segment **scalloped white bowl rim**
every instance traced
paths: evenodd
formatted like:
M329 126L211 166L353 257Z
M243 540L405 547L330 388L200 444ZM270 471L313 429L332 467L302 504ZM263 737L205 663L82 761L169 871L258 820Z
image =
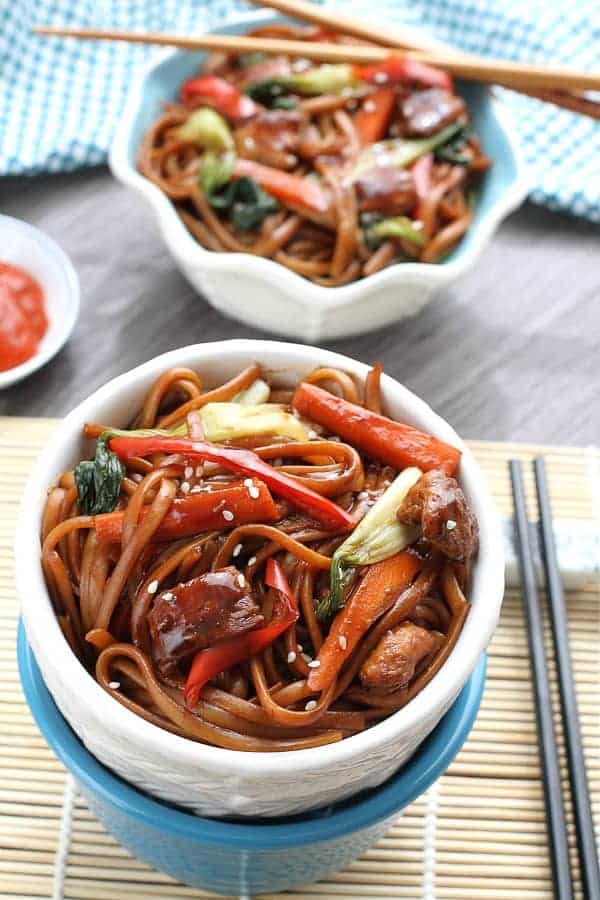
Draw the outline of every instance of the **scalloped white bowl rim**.
M136 170L129 160L129 147L131 128L137 112L144 100L144 84L148 77L168 59L185 51L168 49L159 54L134 80L109 155L109 165L116 178L145 197L155 211L163 238L175 258L182 264L190 268L243 275L245 270L270 280L295 297L303 299L303 305L315 304L318 309L325 310L344 306L374 289L413 283L426 284L433 290L452 282L471 268L503 219L518 207L528 193L529 185L524 158L506 106L490 95L489 102L511 148L517 172L515 179L474 228L472 242L458 257L441 264L403 263L390 266L364 279L343 286L327 287L314 283L270 259L235 252L217 253L205 249L194 239L177 214L171 201L159 188ZM223 22L223 28L241 23L250 26L282 18L259 10L230 17ZM430 40L432 46L438 42Z
M499 520L477 462L452 428L423 401L387 375L382 378L382 391L405 411L407 421L417 421L432 433L462 449L460 478L478 517L481 535L480 551L473 569L472 607L457 644L440 671L411 703L385 720L338 743L315 748L278 753L253 753L221 749L188 740L163 730L142 719L111 698L88 673L71 650L59 626L45 585L40 562L39 533L44 502L49 482L58 474L54 469L67 448L74 459L81 448L81 425L94 419L94 410L134 385L147 384L168 367L185 364L202 369L203 361L226 358L231 366L239 355L241 364L251 358L264 363L267 370L285 371L287 356L295 360L288 368L310 370L318 364L338 366L363 379L370 367L342 355L301 344L243 339L193 345L165 353L107 383L76 407L59 426L37 462L27 484L20 509L15 544L16 577L26 631L36 657L40 646L44 647L45 659L39 661L42 672L50 659L61 680L83 708L92 707L99 721L110 722L110 730L122 739L155 754L158 761L167 761L190 770L200 767L220 775L244 777L268 776L283 772L298 778L318 770L334 770L336 766L391 744L414 729L437 708L446 707L466 682L485 650L496 626L504 590L504 564Z

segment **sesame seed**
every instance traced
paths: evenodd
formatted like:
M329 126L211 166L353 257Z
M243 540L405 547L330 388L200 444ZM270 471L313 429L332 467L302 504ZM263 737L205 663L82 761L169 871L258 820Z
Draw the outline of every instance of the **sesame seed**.
M347 86L341 90L341 96L347 97L353 95L354 90L351 86Z
M174 594L173 592L167 591L162 595L164 600L168 602L173 600L174 598Z
M237 543L239 544L236 544L233 550L232 555L233 557L237 557L241 553L242 547L242 543Z
M158 582L157 580L153 580L148 586L146 591L150 594L154 594L157 592L158 588Z
M187 466L184 471L184 474L185 478L189 480L193 477L194 471L193 467L189 466Z
M109 686L112 690L116 690L120 688L120 682L116 681L111 681L110 683L109 681Z
M312 658L307 654L303 652L301 653L302 657L306 663L310 665L311 661L312 663Z
M449 519L446 524L446 531L450 531L455 529L457 524L456 521Z
M306 703L305 707L305 711L310 711L314 710L317 706L317 701L313 700L311 700Z
M295 662L296 660L296 652L292 651L290 651L287 656L287 662L291 664Z
M226 521L232 521L234 518L234 513L226 509L224 509L222 513L223 517Z
M204 472L203 465L201 464L196 467L195 471L195 475L199 478L203 476Z
M182 493L186 494L190 492L190 486L189 482L185 481L181 484L180 489Z
M366 113L373 113L376 111L376 107L375 103L371 100L367 100L363 105L363 108Z
M309 668L316 668L320 667L321 662L317 659L312 659L308 664Z
M374 74L374 81L378 84L383 84L387 82L388 80L388 75L384 72L379 72Z
M312 429L308 431L308 436L309 440L314 440L318 438L318 437L317 433L313 430Z
M243 483L245 487L252 487L253 485L253 480L250 478L246 478Z
M358 499L363 500L369 499L369 493L366 491L361 491L358 495Z
M255 140L250 136L246 136L244 139L244 145L246 149L251 150L255 148Z
M303 645L299 643L297 643L297 648L300 653L303 649Z
M192 487L190 493L193 494L197 494L203 491L203 488L199 485L194 485L196 486Z
M134 481L138 483L142 481L143 477L141 474L136 472L131 475L131 477Z
M346 650L347 646L347 640L345 636L343 635L339 635L338 640L339 645L341 650Z
M260 495L260 493L259 488L253 485L247 489L250 497L253 499L258 499Z
M237 581L238 585L242 588L245 587L246 583L244 576L240 573L237 577Z
M257 560L256 556L252 556L248 561L248 566L252 566L256 564Z

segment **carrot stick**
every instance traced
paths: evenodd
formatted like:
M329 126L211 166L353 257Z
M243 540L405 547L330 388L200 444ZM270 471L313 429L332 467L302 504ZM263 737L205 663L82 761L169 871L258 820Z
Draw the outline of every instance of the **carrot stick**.
M359 136L362 147L366 146L382 139L385 135L393 112L396 94L393 87L387 86L379 89L365 99L353 117L353 124Z
M311 690L324 691L335 678L361 638L377 618L383 614L400 593L410 584L422 565L421 559L407 550L401 552L378 563L368 566L361 580L343 609L337 615L333 621L328 634L318 654L319 667L311 669L308 679L308 685Z
M334 224L334 220L330 198L318 183L307 178L289 173L242 157L237 157L234 164L233 173L235 178L248 177L254 179L267 193L294 209L306 211L312 218L330 226Z
M344 400L314 385L302 382L296 390L292 402L293 407L304 417L323 426L363 452L399 470L412 465L426 471L439 468L450 475L455 473L461 457L460 450L426 433Z
M252 486L239 482L217 491L203 491L174 499L163 521L153 536L153 540L170 540L192 535L215 528L232 527L248 523L277 521L278 515L276 506L266 485L261 480L253 479ZM98 541L102 544L120 542L125 513L120 511L94 516L94 524ZM231 517L224 517L224 512L231 513ZM252 497L250 491L254 494L258 491L258 496ZM143 510L141 516L142 520L147 510Z

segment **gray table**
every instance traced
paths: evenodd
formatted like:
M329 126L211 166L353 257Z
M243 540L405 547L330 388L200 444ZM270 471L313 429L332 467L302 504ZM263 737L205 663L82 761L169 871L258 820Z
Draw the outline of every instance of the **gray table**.
M503 225L474 272L442 294L417 318L371 334L330 344L337 350L368 362L381 361L387 371L423 397L467 438L585 445L599 440L600 336L600 277L598 228L526 205ZM159 353L191 342L264 334L223 318L196 295L169 258L146 205L114 182L104 168L74 175L0 181L0 208L6 213L30 221L54 237L71 257L80 276L83 301L81 319L67 347L52 363L24 382L0 394L0 414L31 415L61 415L109 378Z

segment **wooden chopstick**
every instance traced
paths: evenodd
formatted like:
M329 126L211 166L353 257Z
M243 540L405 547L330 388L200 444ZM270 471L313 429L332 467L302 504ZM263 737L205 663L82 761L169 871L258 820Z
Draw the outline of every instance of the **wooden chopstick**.
M412 34L398 26L374 27L360 20L334 12L327 8L306 0L249 0L256 5L273 9L301 20L380 45L397 48L424 50L435 56L439 49L433 42L418 39ZM494 82L501 86L586 116L600 120L600 104L578 94L573 94L563 89L537 88L512 81L508 75ZM444 47L442 51L464 59L481 60L481 57Z
M509 464L514 505L518 553L526 617L538 731L538 740L542 766L546 816L549 836L555 893L556 900L574 900L564 802L562 791L558 747L552 712L549 671L544 642L544 630L531 543L521 462L513 459Z
M559 691L571 790L575 820L582 882L585 898L600 898L600 873L584 754L580 730L576 695L569 648L569 629L563 588L559 569L552 525L552 514L544 459L538 456L534 463L534 468L540 523L540 533L543 562L547 587L555 657L559 681Z
M287 40L274 38L222 35L210 35L188 36L164 33L151 33L141 34L133 32L48 26L39 26L33 29L36 34L176 46L189 49L216 50L240 53L259 52L311 58L323 62L346 62L367 65L381 63L398 54L398 48ZM443 50L434 52L423 50L402 50L403 57L435 65L465 79L495 83L508 79L515 85L566 90L600 90L600 74L588 73L582 71L525 64L497 59L472 58Z

